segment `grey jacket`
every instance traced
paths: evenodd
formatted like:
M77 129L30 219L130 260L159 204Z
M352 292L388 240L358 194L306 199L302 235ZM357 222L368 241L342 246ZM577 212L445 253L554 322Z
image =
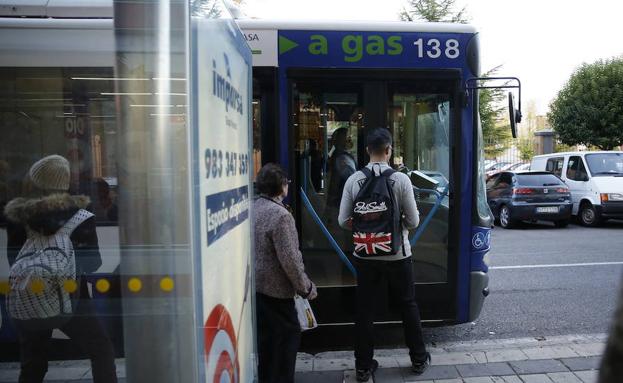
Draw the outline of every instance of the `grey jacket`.
M255 241L255 259L256 291L269 296L282 299L293 298L296 293L306 298L316 288L304 271L302 255L299 249L298 235L296 230L294 218L286 208L281 203L269 198L261 197L255 200L253 204L253 222Z
M396 208L402 213L403 237L403 246L407 257L412 255L411 248L409 241L409 230L415 229L419 224L419 213L417 209L412 183L407 175L396 171L389 179L395 181L392 187L396 200ZM354 201L366 176L363 172L359 171L350 176L345 185L339 211L339 225L346 229L350 229L348 222L352 215ZM366 257L365 259L389 261L404 259L404 255L401 248L395 255L376 257ZM380 165L380 171L383 172L391 167L386 163L374 163ZM371 170L373 169L372 162L366 166ZM378 173L378 166L374 166L374 170ZM356 253L352 254L357 257Z

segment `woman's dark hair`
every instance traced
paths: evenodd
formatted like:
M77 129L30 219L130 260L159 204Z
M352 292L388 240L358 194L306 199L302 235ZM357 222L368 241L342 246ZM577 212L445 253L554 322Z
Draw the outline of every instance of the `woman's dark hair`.
M288 180L286 172L276 163L268 163L259 170L256 180L256 188L259 193L267 195L271 197L275 197L281 194L283 186L287 184Z
M382 154L388 146L392 145L392 137L388 129L378 127L371 130L368 134L366 140L366 144L369 151L373 154Z

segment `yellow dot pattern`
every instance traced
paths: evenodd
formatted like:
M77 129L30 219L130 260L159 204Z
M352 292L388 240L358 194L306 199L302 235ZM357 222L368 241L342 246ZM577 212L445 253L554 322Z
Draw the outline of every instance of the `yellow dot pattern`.
M63 284L63 287L67 293L73 293L77 291L78 285L76 281L72 279L67 279L69 280L65 280Z
M28 286L30 291L35 294L41 294L46 290L47 286L45 282L42 279L38 278L32 280ZM127 285L129 292L138 293L142 291L145 283L138 277L133 277L128 280ZM175 286L175 280L168 276L160 279L159 284L161 291L166 292L170 292L174 290ZM105 278L101 278L96 281L95 286L96 290L101 293L106 293L110 291L111 287L111 282ZM63 289L68 293L74 293L78 290L79 286L76 280L72 279L67 279L63 281ZM7 295L10 291L10 285L8 281L0 281L0 295Z
M46 285L41 279L37 278L38 279L33 279L30 284L30 289L32 293L37 294L42 294L46 287Z
M163 291L168 292L172 291L174 288L174 281L172 278L168 277L165 277L161 279L160 283L160 287Z
M0 281L0 294L6 295L8 294L10 290L10 286L8 281Z
M136 293L140 291L142 288L142 281L138 278L134 277L134 278L129 279L128 284L128 289L132 292Z
M104 293L108 292L111 286L109 281L105 279L102 278L97 281L95 286L98 292L99 291L100 293Z

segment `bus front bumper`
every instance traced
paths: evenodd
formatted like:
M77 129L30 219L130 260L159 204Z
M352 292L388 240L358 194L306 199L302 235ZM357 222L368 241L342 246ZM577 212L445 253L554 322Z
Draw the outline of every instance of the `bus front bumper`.
M470 290L469 317L468 321L473 321L477 319L482 309L485 298L489 295L489 291L488 287L489 277L487 273L480 271L472 271L470 274Z

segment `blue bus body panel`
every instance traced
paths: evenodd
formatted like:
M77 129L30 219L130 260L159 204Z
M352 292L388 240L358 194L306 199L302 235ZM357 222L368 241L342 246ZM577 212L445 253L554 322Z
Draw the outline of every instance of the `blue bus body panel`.
M289 140L289 91L287 73L288 68L365 69L379 69L396 70L411 69L434 70L460 70L463 88L467 78L476 77L468 65L467 52L468 44L475 34L466 33L397 32L278 30L279 44L278 67L280 108L279 124L280 146L280 162L285 169L290 169L290 160L288 154L293 144ZM489 249L475 249L472 245L472 227L473 183L472 174L475 145L473 137L473 96L469 93L467 106L461 108L461 140L454 145L460 145L460 166L458 170L462 175L460 185L454 184L453 192L461 199L459 228L469 228L469 230L459 230L458 257L456 288L457 302L457 322L468 321L470 304L469 299L470 272L474 267L473 262L481 266L483 257Z

